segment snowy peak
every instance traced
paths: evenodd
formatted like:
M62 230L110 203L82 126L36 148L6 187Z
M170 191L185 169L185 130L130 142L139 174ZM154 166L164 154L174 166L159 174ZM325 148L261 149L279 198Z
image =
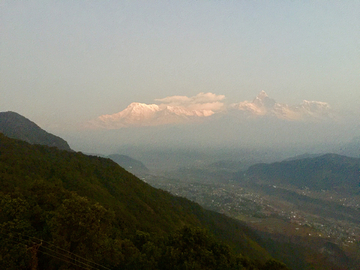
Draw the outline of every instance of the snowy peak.
M127 110L135 112L140 112L144 110L154 111L158 110L159 106L155 104L148 104L150 105L143 103L134 102L130 104L125 110Z
M126 109L118 113L110 115L103 115L97 118L94 124L109 128L115 128L124 127L132 122L141 121L146 121L154 117L156 113L160 110L159 106L155 104L148 105L143 103L138 103L134 102L129 105Z
M263 89L257 96L255 99L263 100L264 99L268 98L268 95L267 94Z
M241 102L236 104L233 104L232 107L244 113L248 117L271 116L281 119L292 121L314 120L318 120L328 118L332 118L331 108L328 103L324 102L314 101L309 101L305 100L299 105L294 106L290 106L286 104L277 103L274 99L269 98L265 91L261 91L257 96L252 102L248 101Z
M159 106L155 104L149 104L133 102L122 112L126 113L124 112L131 114L139 114L137 115L145 114L151 112L155 112L159 110Z
M258 108L263 107L266 111L266 109L271 108L275 106L276 102L274 99L269 98L265 91L261 91L258 95L253 101L253 102Z
M248 101L241 102L237 104L235 104L232 106L238 109L238 110L247 112L253 115L266 115L270 109L271 110L274 107L276 103L273 99L269 98L265 91L261 91L255 98L252 102Z
M114 116L118 115L119 116L129 116L134 117L147 118L156 112L160 110L159 106L155 104L149 104L149 105L142 103L131 103L126 109L119 113L114 115Z
M330 118L334 118L334 115L328 103L324 102L314 101L309 101L305 100L298 106L294 106L294 111L296 111L300 113L305 117L309 119L309 118L318 119Z
M202 118L208 117L223 109L224 105L219 100L223 99L223 96L219 96L209 93L205 94L201 93L193 98L180 97L182 96L170 97L158 100L164 102L158 105L156 104L149 104L134 102L121 112L109 115L103 115L92 121L90 121L89 125L94 128L101 127L99 128L115 129L132 126L155 126L169 124L177 124L196 121Z
M301 104L294 106L279 103L269 97L265 91L261 91L252 101L245 101L227 106L223 102L226 96L209 93L200 93L194 97L178 96L174 96L154 100L160 104L149 104L134 102L129 105L123 110L117 113L108 115L102 115L88 123L86 127L97 128L116 129L134 126L153 126L188 123L202 121L212 116L217 114L221 117L229 111L236 112L237 116L242 118L273 117L289 121L308 121L328 119L332 117L331 109L329 105L324 102L304 100Z
M309 101L305 100L300 104L300 108L310 111L316 112L314 111L320 111L329 110L330 108L329 104L325 102L313 101Z

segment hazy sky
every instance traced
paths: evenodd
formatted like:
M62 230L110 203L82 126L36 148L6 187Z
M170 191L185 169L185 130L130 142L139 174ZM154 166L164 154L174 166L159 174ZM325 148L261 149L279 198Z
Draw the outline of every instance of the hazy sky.
M194 96L201 92L225 95L227 103L253 99L262 89L279 102L298 105L303 99L328 102L333 108L359 111L360 87L360 1L280 1L128 1L40 1L27 1L5 0L0 3L0 66L0 111L16 111L44 127L72 125L95 118L100 115L118 113L134 101L148 103L173 95Z

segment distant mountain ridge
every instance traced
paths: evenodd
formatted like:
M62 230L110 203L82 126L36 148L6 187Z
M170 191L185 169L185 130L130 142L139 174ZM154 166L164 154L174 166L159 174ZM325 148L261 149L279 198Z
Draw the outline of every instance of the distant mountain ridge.
M211 110L199 110L184 108L177 106L159 106L155 104L148 104L133 102L126 109L118 113L110 115L103 115L92 121L93 125L111 129L115 129L130 126L154 126L186 122L198 118L211 116L215 113Z
M52 147L56 147L62 150L72 151L70 147L66 141L59 137L49 133L42 129L36 124L23 116L15 112L7 111L9 112L0 112L0 132L6 136L11 138L25 141L31 144L37 144L44 145Z
M325 190L337 189L355 192L360 190L360 159L356 158L352 158L335 154L326 154L321 156L315 157L278 162L269 164L257 164L250 167L245 173L245 178L251 181L266 183L273 185L291 185L299 188L303 188L307 187L311 189L318 190L324 189ZM241 173L240 178L244 179L244 173Z
M322 154L312 154L307 153L299 155L298 155L288 158L282 161L288 161L299 160L307 158L313 158L318 157L324 155Z
M161 104L148 104L136 102L131 103L128 107L118 113L101 115L97 118L90 121L85 125L89 128L94 128L117 129L135 126L155 126L193 122L209 119L214 115L222 116L232 112L238 112L243 117L257 117L268 116L289 121L309 121L329 119L333 119L334 115L328 103L317 101L309 101L305 100L299 105L292 106L285 104L278 103L267 95L265 91L261 91L252 102L248 101L227 105L222 101L225 96L208 93L201 93L194 97L176 96L155 100Z
M232 105L233 108L244 112L251 116L255 117L264 116L272 116L276 118L292 121L309 120L318 120L322 119L333 118L332 112L330 106L325 102L314 101L310 101L304 100L300 105L290 106L286 104L282 104L277 102L273 99L268 96L265 91L261 91L258 95L252 102L248 101L241 102L237 104Z
M140 177L144 176L150 172L150 170L140 161L132 158L126 155L113 154L106 157L109 158L115 162L128 171L139 177Z

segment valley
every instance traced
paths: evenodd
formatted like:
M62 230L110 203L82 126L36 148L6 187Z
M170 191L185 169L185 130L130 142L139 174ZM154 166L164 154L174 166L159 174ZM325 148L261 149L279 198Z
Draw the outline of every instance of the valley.
M175 195L185 197L207 208L247 222L257 228L267 228L271 233L276 230L274 224L292 224L288 227L295 227L293 231L287 233L286 229L277 232L289 235L296 235L329 238L344 246L355 244L360 241L360 225L355 223L359 219L353 219L351 215L348 220L340 214L344 219L340 220L324 215L316 215L312 213L311 209L298 206L283 199L260 191L264 187L250 186L244 186L240 184L231 183L227 184L209 184L172 182L153 179L148 182L154 186L166 190ZM341 205L344 201L348 201L346 206L352 210L359 211L360 207L359 198L341 198L336 204ZM287 189L270 186L268 188L280 189L285 190ZM299 195L305 192L298 190ZM273 222L277 220L280 222Z
M0 270L284 270L360 270L360 49L360 1L63 1L5 1L1 1L0 62Z
M322 254L331 253L338 262L351 261L353 266L360 262L360 197L358 193L332 190L314 190L307 187L301 188L289 185L275 185L236 179L237 172L229 170L218 170L207 177L209 173L205 171L201 173L198 169L187 168L186 173L180 169L181 173L163 174L166 176L147 176L144 180L153 186L170 192L175 195L185 197L199 204L207 209L222 213L230 217L243 221L252 228L271 237L276 240L293 243L309 249L318 251ZM336 245L335 251L326 247L330 243Z
M152 161L150 169L142 162L124 153L109 155L88 155L68 149L63 151L64 142L47 133L31 121L13 113L0 115L5 118L14 115L21 121L2 129L17 139L0 136L1 207L8 210L0 212L0 242L5 245L0 251L1 256L10 251L21 255L12 255L11 265L17 266L19 258L26 265L31 265L31 259L24 257L31 238L37 239L34 245L39 245L41 240L65 247L69 251L118 268L131 269L136 265L150 269L168 269L175 265L194 263L204 265L199 256L181 259L180 253L174 257L166 250L182 248L192 256L192 246L183 242L188 237L192 237L199 254L212 254L208 259L218 256L217 246L222 248L221 254L227 258L227 263L218 258L213 263L221 270L225 264L230 269L268 269L267 265L275 263L277 269L342 269L357 270L360 263L360 188L359 183L360 159L334 154L308 154L289 158L289 152L262 149L257 151L232 149L195 151L187 149L180 151L162 149L142 154ZM89 210L86 214L104 236L83 248L88 236L81 233L82 227L89 222L81 222L82 214L78 211L84 207ZM45 256L39 256L42 270L58 263ZM64 231L62 224L68 215L72 216L72 225ZM22 141L24 132L14 133L14 129L28 130L33 128L27 137L27 142ZM105 220L92 219L92 215L98 211L102 212ZM74 232L79 233L79 239L75 241L71 236L73 226L77 227ZM22 223L12 228L14 222L19 219L27 225L22 229ZM104 254L100 255L93 250L99 244ZM0 258L0 262L6 269L9 265L6 260ZM29 136L35 134L44 134L44 138ZM130 250L134 257L124 258ZM115 252L116 256L109 256L106 252ZM48 145L54 138L57 143ZM172 260L170 265L165 264L166 260ZM19 233L13 236L15 229Z

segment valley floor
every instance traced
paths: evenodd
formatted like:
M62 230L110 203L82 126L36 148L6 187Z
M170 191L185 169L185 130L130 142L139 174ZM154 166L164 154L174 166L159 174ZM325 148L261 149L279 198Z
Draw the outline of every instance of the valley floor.
M296 189L292 187L284 187L235 182L230 180L219 183L212 181L205 182L176 179L169 179L165 177L147 176L144 180L155 187L168 191L173 194L187 198L198 203L204 207L227 215L245 222L251 227L262 233L268 234L275 239L285 238L289 241L312 248L316 247L325 257L330 255L336 257L340 260L351 261L350 265L359 265L360 259L360 196L351 196L327 191L315 192L308 189ZM336 248L331 247L324 248L325 243L334 243Z

